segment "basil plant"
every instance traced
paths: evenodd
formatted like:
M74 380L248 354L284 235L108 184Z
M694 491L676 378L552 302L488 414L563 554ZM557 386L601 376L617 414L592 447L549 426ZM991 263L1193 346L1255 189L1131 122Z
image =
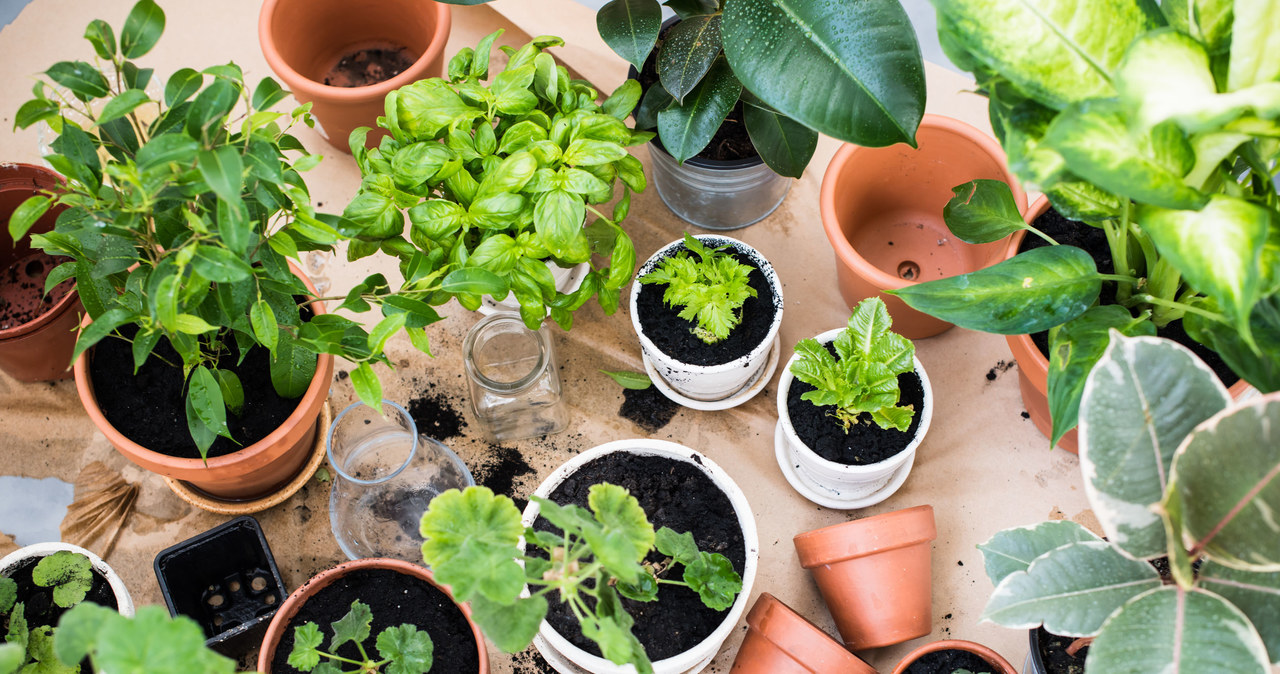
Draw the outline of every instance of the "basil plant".
M990 121L1015 173L1030 188L1042 190L1060 214L1106 233L1114 273L1100 273L1091 257L1078 247L1056 245L1030 250L991 268L895 291L911 306L964 327L1005 335L1050 331L1048 390L1054 442L1075 425L1084 380L1106 346L1108 329L1144 336L1179 319L1192 338L1217 352L1238 375L1262 391L1280 390L1280 215L1275 180L1280 141L1280 48L1271 37L1280 32L1280 14L1271 3L1250 0L1137 2L1045 0L1034 7L1018 0L935 0L941 42L954 62L973 73L989 100ZM993 241L1027 227L1004 186L981 181L958 187L946 216L954 235L972 243ZM1114 303L1099 304L1104 284L1114 289Z
M245 396L237 374L218 364L241 359L254 346L269 349L272 386L281 397L297 398L306 391L316 371L316 353L335 353L357 364L351 376L362 399L376 405L382 392L370 365L387 361L382 348L402 328L419 348L427 348L423 327L441 318L421 298L440 284L421 280L393 293L386 283L365 282L348 296L344 308L365 312L378 305L384 316L370 332L351 319L332 314L314 315L307 306L318 299L288 265L305 251L326 250L352 237L356 228L339 217L315 212L301 174L319 163L289 131L298 124L314 124L305 105L287 114L269 110L289 96L272 78L264 78L251 90L234 62L198 70L183 67L170 74L161 95L152 95L153 71L133 62L153 48L164 30L165 14L152 0L141 0L130 10L119 36L104 20L93 20L85 31L96 61L62 61L51 66L34 88L34 98L20 107L14 124L23 128L45 121L57 136L45 160L67 180L59 189L26 200L11 216L8 232L17 241L54 205L66 206L51 233L31 236L32 244L51 255L71 258L51 271L45 288L73 278L81 301L93 322L79 334L73 357L108 337L130 340L136 371L163 339L176 350L186 382L186 417L194 443L203 456L218 436L230 437L226 414L240 415ZM132 324L137 333L117 331Z
M1113 330L1107 347L1086 380L1080 410L1080 457L1088 499L1106 535L1106 541L1069 520L1001 531L982 546L986 572L996 586L982 618L1015 629L1043 628L1055 634L1082 639L1089 647L1085 668L1091 674L1130 672L1221 672L1265 674L1280 661L1280 545L1274 513L1280 512L1280 394L1270 394L1236 405L1211 370L1182 345L1152 336L1126 337ZM1148 561L1167 556L1170 578L1164 578Z
M559 37L541 37L520 48L500 47L509 59L488 85L491 49L501 30L485 37L475 49L464 48L448 63L448 80L432 77L390 92L379 125L390 131L377 148L366 148L367 126L352 131L350 147L363 175L362 188L343 213L362 229L347 254L353 260L380 250L399 256L407 277L440 278L439 287L427 300L438 305L454 297L467 309L478 309L485 294L499 300L513 294L525 324L534 329L549 315L566 330L572 327L573 312L595 296L607 314L617 310L621 291L635 272L635 249L621 224L629 212L632 194L646 188L642 165L625 148L649 141L653 134L629 129L624 122L639 101L640 87L628 80L601 104L596 89L570 76L544 49L564 44ZM580 287L568 293L558 291L548 263L566 266L592 264ZM619 181L622 195L607 214L596 207L615 198ZM404 237L406 208L410 227Z
M648 0L610 0L597 12L598 33L614 52L640 70L658 42L664 5L681 20L668 32L655 58L660 82L648 88L636 114L637 128L656 129L664 148L680 163L702 151L740 101L743 105L743 122L755 148L769 168L784 176L799 178L814 153L819 133L864 146L884 146L902 142L915 146L915 133L924 112L925 86L922 57L912 24L898 0L860 0L856 2L819 2L812 0ZM490 0L442 0L454 4L475 5Z

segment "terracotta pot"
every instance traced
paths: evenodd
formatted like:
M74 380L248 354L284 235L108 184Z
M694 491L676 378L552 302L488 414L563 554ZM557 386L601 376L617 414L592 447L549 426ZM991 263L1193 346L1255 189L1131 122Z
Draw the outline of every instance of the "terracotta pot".
M960 121L926 113L917 133L918 150L902 144L881 148L866 148L845 143L832 160L822 182L820 201L824 229L836 255L837 278L842 295L850 309L867 297L878 296L886 303L896 331L911 339L930 337L951 328L951 324L908 307L900 298L884 294L885 290L975 271L1002 261L1006 243L966 244L951 235L941 215L954 187L978 178L1002 180L1010 185L1020 212L1026 211L1026 195L1006 166L1005 154L993 138Z
M16 379L27 382L62 379L72 376L69 368L76 338L76 329L82 309L77 293L70 291L47 311L28 323L0 331L0 369ZM57 188L62 184L62 178L50 170L34 165L10 163L0 165L0 227L6 228L11 214L20 204L41 191ZM6 235L0 237L0 271L33 252L28 236L15 243ZM46 233L52 230L58 216L66 208L56 207L46 213L30 229L31 234Z
M994 669L992 674L1018 674L1017 670L1005 659L993 650L983 645L974 642L962 640L942 640L922 646L912 651L897 664L892 674L902 674L908 667L922 656L934 652L948 650L959 650L966 651L978 656Z
M351 572L359 570L385 569L416 577L433 585L452 599L452 595L448 587L436 583L430 570L422 566L401 560L381 558L365 558L340 564L313 577L292 593L280 607L268 627L258 657L257 672L271 672L275 651L290 620L314 594ZM480 674L488 674L489 666L484 637L479 628L471 619L471 612L467 604L457 604L470 625L478 652ZM372 609L376 616L379 607L373 605Z
M843 674L876 674L876 670L847 650L823 631L770 594L762 593L746 616L747 631L733 664L730 674L825 674L836 672Z
M289 483L308 461L315 438L320 414L328 397L334 366L333 355L319 354L315 375L294 411L281 426L259 441L227 455L202 460L172 457L143 447L119 432L107 421L97 403L93 380L89 377L88 366L93 350L89 349L74 364L76 388L83 406L97 428L118 451L135 464L163 476L185 481L195 488L213 497L228 501L251 500L266 495ZM327 313L321 301L308 305L318 314ZM316 292L310 281L299 274L312 293Z
M336 148L349 153L348 137L355 127L373 127L367 141L375 145L386 132L376 126L376 118L384 112L384 99L389 92L407 84L443 73L444 50L452 23L448 5L424 0L265 0L260 13L258 34L261 48L271 68L300 103L311 102L317 132ZM403 72L387 80L363 87L339 87L324 84L325 74L345 56L359 49L399 45L419 57Z
M835 525L797 535L793 540L801 565L810 570L848 648L855 651L891 645L930 634L932 626L931 587L931 542L937 535L931 506L923 505Z

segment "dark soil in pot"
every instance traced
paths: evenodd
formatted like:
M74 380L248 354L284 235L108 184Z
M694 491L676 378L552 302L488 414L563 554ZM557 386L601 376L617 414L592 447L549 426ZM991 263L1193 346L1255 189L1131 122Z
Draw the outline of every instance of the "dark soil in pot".
M1103 229L1068 219L1051 207L1035 220L1034 226L1061 244L1079 247L1091 255L1100 273L1115 273L1111 252ZM1221 381L1228 387L1240 379L1214 351L1192 339L1183 328L1182 323L1179 319L1157 330L1158 336L1172 340L1190 349L1211 368ZM1027 233L1019 247L1020 252L1051 245L1041 237ZM1049 331L1030 334L1032 340L1043 354L1049 357ZM1104 282L1098 303L1105 305L1114 303L1116 283Z
M638 292L637 309L643 332L660 351L690 365L709 366L725 364L748 354L766 338L777 311L777 301L772 288L764 274L750 257L736 253L732 255L738 262L750 266L749 284L756 292L756 297L748 298L741 308L741 321L723 341L708 345L692 333L697 323L679 317L679 309L667 307L662 298L667 286L637 284L632 292ZM668 256L677 254L687 249L681 245L670 250Z
M48 311L72 290L74 282L70 280L60 283L46 296L44 292L45 281L52 269L61 263L54 257L36 250L12 263L0 273L0 330L11 329L32 321Z
M991 673L997 670L977 655L968 651L957 649L945 649L924 654L906 668L903 674L949 674L960 669L964 669L975 674Z
M115 429L147 449L178 458L200 459L200 454L189 433L185 409L185 385L180 367L168 365L182 361L168 341L162 338L151 356L135 375L130 341L109 336L94 347L88 368L102 413ZM281 426L297 407L300 398L281 398L275 391L270 379L270 354L264 347L253 347L240 364L236 364L237 354L234 348L219 360L218 368L234 371L240 379L245 398L241 415L227 414L228 427L236 443L219 436L208 451L209 458L226 455L259 441ZM130 339L136 332L136 326L121 327L120 332Z
M303 604L289 622L276 649L272 665L273 674L293 674L298 671L286 663L294 644L294 629L308 622L314 622L320 627L327 644L332 634L331 623L343 617L357 599L371 607L373 618L367 650L384 628L408 623L428 632L433 642L434 663L431 671L464 674L479 672L478 652L471 628L462 612L447 595L424 580L387 569L360 569L343 576L319 591ZM347 643L338 650L337 655L359 660L355 644Z
M53 601L53 589L38 586L34 582L32 576L35 567L42 558L32 558L21 563L11 570L9 577L17 584L17 601L24 603L24 615L30 627L49 626L56 626L62 614L69 610L56 605ZM93 583L84 600L112 609L118 609L118 604L114 593L105 577L93 570Z
M719 553L727 557L740 575L744 572L746 557L745 542L733 507L727 496L701 471L688 463L657 456L640 456L619 452L601 457L586 464L553 491L550 500L559 504L573 503L585 508L590 486L604 481L627 488L646 512L655 529L666 526L678 532L691 532L700 550ZM638 602L623 598L623 605L635 621L632 631L644 646L651 660L656 661L674 656L700 643L720 625L728 611L715 611L703 605L697 594L686 587L662 584L656 602ZM583 637L567 605L552 601L546 620L573 644L587 652L601 655L595 643ZM533 524L536 530L559 531L540 518ZM655 551L646 560L660 563L666 558Z
M1040 627L1035 630L1036 636L1036 649L1039 659L1045 670L1050 674L1083 674L1085 670L1085 663L1088 652L1088 646L1083 647L1073 656L1066 651L1077 638L1071 637L1064 637L1055 635Z
M351 50L344 54L339 60L324 76L322 80L325 85L348 88L368 86L393 78L403 72L419 58L403 46L386 43Z

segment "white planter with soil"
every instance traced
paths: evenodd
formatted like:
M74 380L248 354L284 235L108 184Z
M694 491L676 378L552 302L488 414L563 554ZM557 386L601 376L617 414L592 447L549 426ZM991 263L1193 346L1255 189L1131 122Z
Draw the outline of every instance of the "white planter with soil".
M772 265L754 248L733 238L716 235L698 235L698 239L709 247L732 246L740 261L754 267L751 284L758 294L742 306L742 321L726 339L708 346L691 333L695 323L678 317L678 309L667 308L661 300L666 287L633 282L630 303L630 315L647 365L675 395L667 395L681 404L704 402L723 402L727 404L705 408L717 409L742 403L763 388L761 380L770 378L769 363L776 365L776 357L771 359L783 314L783 297L781 283ZM661 261L686 249L682 239L663 247L643 264L637 274L637 280L654 270Z
M134 616L134 606L131 596L119 575L100 557L87 549L71 544L59 542L45 542L28 545L0 558L0 576L9 577L29 563L34 564L40 559L61 551L67 551L83 555L89 559L93 572L105 580L115 598L118 612L127 617ZM21 595L17 600L22 601Z
M582 453L560 467L541 483L533 494L558 502L552 495L561 485L598 459L608 463L613 455L628 454L639 457L654 457L686 464L708 478L723 493L735 515L741 532L744 557L740 571L743 588L716 628L694 646L669 657L653 658L654 645L647 644L656 674L694 674L707 666L736 627L745 609L758 567L759 547L757 530L751 508L744 494L723 469L701 454L685 446L670 442L646 439L632 439L605 443ZM547 661L561 674L635 674L632 665L620 666L575 645L551 624L550 613L534 642ZM531 501L523 512L522 524L527 527L533 526L541 508ZM702 505L693 494L682 494L682 504L692 512ZM646 511L656 528L663 525L650 506ZM633 493L641 502L645 506L645 495ZM639 617L635 629L642 629L643 617ZM657 605L661 605L665 597L660 595ZM583 494L589 485L580 484ZM668 626L661 624L659 630Z
M894 433L899 436L907 435L905 447L881 460L863 462L857 442L836 460L825 457L804 441L793 422L790 397L793 385L801 384L790 371L796 358L794 354L783 369L778 388L778 406L779 420L775 440L776 456L785 476L800 494L811 501L832 508L847 509L867 507L883 501L895 492L905 480L914 460L916 450L928 431L933 408L931 387L926 373L918 358L913 357L914 371L919 383L921 400L912 423L906 434L895 429L884 430L869 422L859 424L852 431L884 435L887 443ZM833 341L845 328L839 328L822 333L815 339L825 345ZM831 417L830 426L841 433L839 423ZM908 402L907 390L904 386L902 403ZM808 400L797 403L814 407Z

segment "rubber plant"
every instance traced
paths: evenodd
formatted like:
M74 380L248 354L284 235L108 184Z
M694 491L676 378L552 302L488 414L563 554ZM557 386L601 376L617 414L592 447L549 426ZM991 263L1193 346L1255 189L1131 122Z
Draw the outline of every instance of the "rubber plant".
M1106 0L1082 6L1067 0L1049 0L1034 7L1018 0L935 0L941 42L954 62L973 73L988 98L992 125L1016 174L1028 188L1044 191L1059 214L1105 231L1115 273L1100 274L1091 256L1075 246L1055 245L1029 250L989 269L893 291L911 306L966 328L1011 335L1050 331L1048 390L1054 443L1075 425L1085 378L1104 349L1109 329L1146 336L1178 319L1192 338L1217 352L1238 375L1262 391L1280 390L1280 216L1275 181L1280 142L1280 48L1270 37L1280 32L1280 13L1272 3L1253 1L1135 3L1124 0ZM1029 226L1019 217L1005 186L982 181L958 187L946 216L954 235L971 242L990 242ZM1104 283L1114 287L1114 302L1098 302Z
M885 146L900 142L915 146L915 131L923 115L925 99L923 63L912 23L898 0L860 0L856 2L822 2L815 0L624 0L610 0L596 14L600 37L622 58L640 70L658 42L664 5L681 19L667 35L656 59L660 83L649 88L636 113L637 127L656 130L663 145L680 163L703 150L740 99L744 106L744 123L754 146L768 166L781 175L799 178L814 153L819 133L864 146ZM443 0L452 4L475 5L490 0Z
M448 62L448 78L425 79L389 93L379 124L391 132L376 149L364 147L369 128L355 129L350 138L352 152L364 176L360 190L344 214L362 226L363 238L347 250L352 261L381 249L401 257L407 277L441 279L427 302L438 305L455 297L466 309L478 309L485 294L499 301L511 293L519 303L523 321L533 330L549 315L566 330L572 327L573 312L595 296L608 315L617 310L621 290L635 271L635 248L621 224L630 210L631 194L647 187L641 164L624 148L649 141L653 134L632 130L623 122L639 102L640 86L629 79L600 104L597 91L581 80L573 80L545 49L564 44L559 37L540 37L520 48L501 47L509 59L489 85L491 49L501 30L484 37L476 48L464 48ZM580 287L568 293L558 291L548 262L566 266L592 264ZM619 181L623 192L608 216L595 207L614 199ZM408 240L404 236L406 208L410 225Z
M92 322L77 339L75 357L106 337L130 340L136 368L146 361L162 338L175 347L186 381L187 421L193 439L203 455L219 434L230 438L225 415L238 413L244 392L235 373L216 367L221 354L243 354L257 345L271 350L271 383L283 398L301 397L313 377L317 353L334 353L357 364L351 377L361 398L373 404L382 398L373 363L388 362L382 350L389 337L403 329L418 348L428 348L423 327L441 318L423 299L439 286L439 281L417 275L394 293L380 274L369 278L348 295L341 307L359 312L378 306L384 316L371 331L349 318L327 313L309 320L306 306L318 299L288 267L303 251L331 249L336 243L369 238L356 223L314 211L302 174L319 163L289 131L299 123L313 124L305 105L287 114L269 111L289 95L272 78L263 78L251 91L236 63L174 71L155 100L148 90L154 72L133 62L153 49L165 26L164 12L151 0L140 0L128 14L118 41L110 24L96 19L85 30L96 61L62 61L51 66L33 88L34 98L21 106L14 121L19 128L45 121L57 135L45 160L68 179L62 188L28 199L11 217L8 228L16 241L53 204L67 205L52 233L31 236L33 245L50 254L73 258L50 272L47 288L72 277ZM130 323L138 328L130 339L116 331Z
M1108 539L1103 540L1074 522L1058 521L1002 531L982 546L987 573L996 587L982 617L1012 629L1043 627L1058 635L1091 640L1085 665L1088 672L1222 671L1265 674L1280 657L1280 543L1273 514L1280 508L1280 396L1274 393L1232 406L1226 390L1209 368L1182 345L1152 336L1126 337L1113 330L1108 346L1086 380L1080 410L1080 456L1087 496ZM1148 561L1167 556L1172 578L1164 579Z

